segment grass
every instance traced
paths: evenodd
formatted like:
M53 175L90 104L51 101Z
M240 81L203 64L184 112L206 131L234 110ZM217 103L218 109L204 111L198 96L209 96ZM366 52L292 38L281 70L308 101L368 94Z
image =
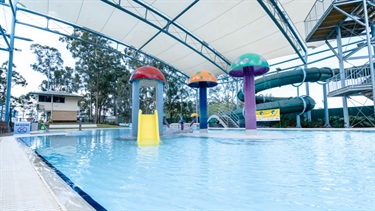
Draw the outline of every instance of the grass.
M124 128L124 127L116 125L106 124L97 124L97 128Z

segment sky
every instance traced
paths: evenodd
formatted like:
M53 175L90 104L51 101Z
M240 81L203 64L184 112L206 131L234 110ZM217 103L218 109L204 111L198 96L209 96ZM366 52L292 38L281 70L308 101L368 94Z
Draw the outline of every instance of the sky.
M43 75L33 70L30 65L36 62L36 57L30 49L30 45L38 43L42 45L46 45L57 48L63 56L64 66L70 66L74 67L74 59L70 56L70 52L65 48L64 44L59 41L59 36L45 31L36 29L22 25L17 24L15 31L16 36L27 38L34 41L26 41L19 39L15 39L15 48L13 61L16 66L15 70L21 74L26 80L28 84L27 88L14 86L12 89L12 95L19 96L27 93L31 91L38 91L38 87L43 79L47 78ZM11 28L10 24L11 20L9 15L9 11L0 10L0 22L1 26L5 29L7 33L11 33ZM9 53L5 51L0 51L0 62L2 63L9 60ZM6 48L6 46L2 40L1 41L2 37L0 37L0 47Z
M14 64L18 67L14 68L27 80L28 84L27 88L14 86L12 89L11 94L17 96L33 91L39 91L38 87L43 79L47 78L40 73L33 71L30 65L36 62L36 57L30 50L30 45L34 43L38 43L42 45L46 45L57 48L62 55L64 62L64 66L69 66L74 67L75 62L70 53L65 47L63 43L58 40L60 36L58 35L29 27L21 25L16 25L16 35L34 40L31 42L16 39L15 44L15 48L19 50L14 52ZM297 97L297 88L290 86L285 86L267 90L257 94L270 95L277 97ZM310 96L315 100L316 104L315 109L323 108L323 90L321 85L314 83L309 83ZM338 68L339 64L336 58L332 58L309 66L310 67L323 67ZM353 100L348 100L348 106L353 106L365 103L367 105L373 105L373 102L364 97L354 97ZM10 19L6 15L7 12L3 10L0 15L0 25L10 33ZM342 107L342 97L335 97L333 98L328 98L328 106L332 108L335 107ZM269 59L269 64L273 64L296 56L292 55L270 60ZM8 60L9 56L8 52L4 51L0 51L0 62L2 63ZM365 59L360 61L350 61L350 63L345 63L345 67L349 67L353 65L361 65L365 63ZM306 86L304 83L299 89L300 95L306 95ZM287 63L289 64L277 65L281 69L295 65L297 63ZM310 53L320 51L328 46L324 45L310 51ZM363 55L367 54L367 48L366 48L354 56ZM2 44L5 42L0 42L0 47L6 47ZM276 67L272 67L270 71L274 71ZM328 54L332 54L329 51ZM315 58L310 60L315 60Z

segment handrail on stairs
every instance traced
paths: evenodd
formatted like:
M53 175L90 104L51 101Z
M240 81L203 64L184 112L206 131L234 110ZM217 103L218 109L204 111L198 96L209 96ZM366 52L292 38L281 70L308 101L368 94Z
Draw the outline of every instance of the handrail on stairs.
M239 119L238 115L237 115L232 111L228 112L230 113L224 111L221 109L217 109L216 113L217 117L219 117L221 121L225 123L227 125L222 125L225 127L229 127L229 125L233 125L234 127L239 128Z

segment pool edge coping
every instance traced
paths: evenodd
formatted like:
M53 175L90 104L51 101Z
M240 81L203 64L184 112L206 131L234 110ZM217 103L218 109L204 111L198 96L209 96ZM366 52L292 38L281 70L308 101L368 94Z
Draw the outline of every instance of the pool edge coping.
M59 205L63 210L96 210L87 202L74 190L58 175L56 171L46 164L34 151L19 140L17 139L21 137L14 136L14 141L16 141L21 150L24 152L29 160L30 164L39 176L42 181L46 186L50 193L55 199Z

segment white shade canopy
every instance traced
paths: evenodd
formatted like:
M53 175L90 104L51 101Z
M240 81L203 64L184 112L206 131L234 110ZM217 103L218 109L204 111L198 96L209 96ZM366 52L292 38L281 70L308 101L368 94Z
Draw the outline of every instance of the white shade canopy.
M268 60L282 56L294 54L294 50L289 42L257 0L203 0L199 1L187 0L148 0L142 1L112 0L19 0L21 4L29 10L48 15L79 26L85 27L143 51L171 65L189 76L200 70L208 70L217 75L227 72L232 61L237 57L245 53L256 53ZM281 0L279 1L303 39L306 37L303 22L316 0ZM203 47L197 40L205 44ZM219 52L216 56L213 52ZM223 58L217 56L221 54Z

